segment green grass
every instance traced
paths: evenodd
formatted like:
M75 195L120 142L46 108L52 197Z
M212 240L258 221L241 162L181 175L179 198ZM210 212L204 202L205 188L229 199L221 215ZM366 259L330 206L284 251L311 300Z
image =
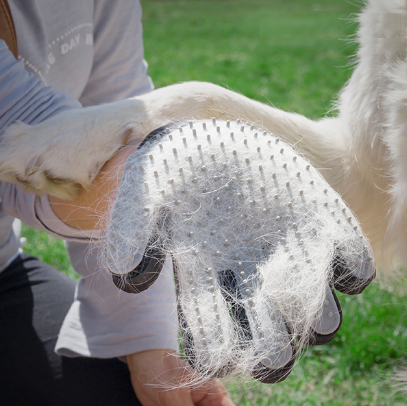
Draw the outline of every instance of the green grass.
M208 81L222 85L264 102L269 102L281 108L298 112L313 118L321 117L326 114L341 87L351 75L350 63L357 47L348 40L357 28L349 17L359 10L358 3L339 0L305 0L163 1L145 1L143 5L144 41L150 74L157 87L188 80ZM393 389L390 374L406 354L407 318L403 296L407 287L404 282L386 291L374 283L363 295L352 297L340 295L344 316L343 326L330 345L310 349L284 383L272 386L234 381L226 383L237 405L339 405L365 406L376 405L407 405L407 398ZM72 277L76 276L69 263L62 242L45 234L23 228L29 242L24 250L40 256L44 260Z
M184 2L170 1L160 2L154 1L144 2L144 32L146 56L150 66L150 73L158 88L178 81L195 80L209 81L227 87L264 102L270 101L278 107L317 117L325 114L334 96L352 72L347 67L350 61L349 56L354 54L355 46L348 43L349 36L355 32L356 25L351 23L349 17L359 9L341 0L308 1L304 0L277 1L263 0L248 0L244 1L188 1Z
M403 405L407 404L405 396L401 393L396 393L390 378L390 374L406 352L407 326L406 314L403 294L395 292L390 293L380 289L379 284L373 284L363 295L356 297L339 296L344 313L344 321L341 329L332 342L328 345L312 348L298 364L286 381L272 387L251 384L243 385L235 381L229 383L228 387L238 405L262 405L325 405L338 406Z
M42 260L73 279L77 280L81 277L74 271L70 263L63 241L57 238L43 232L29 228L23 225L22 230L22 235L28 240L24 247L24 251L38 257Z

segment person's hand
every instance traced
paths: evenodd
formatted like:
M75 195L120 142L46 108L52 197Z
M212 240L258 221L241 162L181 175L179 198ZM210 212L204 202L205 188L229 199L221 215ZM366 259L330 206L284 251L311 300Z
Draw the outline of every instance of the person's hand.
M138 398L143 406L234 406L223 384L217 379L213 379L195 389L183 386L193 372L186 362L178 357L173 351L161 349L159 350L152 350L135 353L127 356L127 361L131 374L132 384Z

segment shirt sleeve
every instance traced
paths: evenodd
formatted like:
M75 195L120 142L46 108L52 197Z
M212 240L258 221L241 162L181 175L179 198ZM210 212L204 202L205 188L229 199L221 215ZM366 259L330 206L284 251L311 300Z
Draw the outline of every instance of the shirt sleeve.
M75 295L75 299L63 323L56 346L57 354L71 357L84 356L103 358L120 357L136 352L155 349L170 349L178 351L176 302L171 259L168 255L162 271L154 284L147 290L139 294L129 294L118 289L113 283L110 276L99 271L97 257L97 247L86 244L71 242L67 246L71 261L75 270L84 277L78 283Z
M81 107L80 102L69 97L44 84L41 80L25 70L23 62L17 61L3 40L0 40L0 87L1 91L0 104L0 136L5 128L17 121L21 121L29 124L33 124L41 122L60 112L67 110Z
M141 18L142 12L139 0L125 1L96 0L94 12L94 54L93 67L87 84L80 98L81 103L86 106L110 102L136 96L150 91L154 88L151 80L147 73L147 64L144 58L144 53Z

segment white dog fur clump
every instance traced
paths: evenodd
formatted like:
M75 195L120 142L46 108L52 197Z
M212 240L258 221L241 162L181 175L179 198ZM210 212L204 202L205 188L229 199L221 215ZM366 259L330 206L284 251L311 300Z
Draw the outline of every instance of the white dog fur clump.
M152 236L163 251L171 254L176 264L179 284L178 300L187 324L183 333L193 339L194 361L201 373L208 375L225 370L229 373L247 375L258 365L277 369L287 364L293 355L294 339L299 347L307 341L312 331L320 331L324 319L324 335L338 328L338 317L328 285L333 278L332 259L338 255L354 274L363 278L369 276L374 268L369 244L359 227L356 219L340 198L313 167L290 147L271 134L242 123L218 122L214 119L186 124L148 141L127 161L117 197L113 207L106 243L101 258L104 267L117 274L127 274L139 264L149 241ZM247 340L247 327L232 320L227 296L245 309L252 339ZM226 291L220 281L225 270L233 273L239 292Z

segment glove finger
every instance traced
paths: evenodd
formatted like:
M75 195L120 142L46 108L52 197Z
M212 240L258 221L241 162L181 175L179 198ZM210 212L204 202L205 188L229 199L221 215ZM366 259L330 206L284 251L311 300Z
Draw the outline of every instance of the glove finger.
M327 291L321 314L312 327L313 333L312 331L309 343L311 345L321 345L329 343L340 329L342 322L342 310L338 299L333 290L327 285Z
M157 237L154 237L148 241L147 247L140 262L135 269L126 274L112 274L112 278L115 285L120 289L128 293L139 293L149 288L157 279L163 267L166 256L159 244Z
M247 348L254 349L251 376L263 383L274 383L283 381L291 371L295 361L295 351L291 344L290 336L282 317L276 306L271 306L273 313L272 315L265 301L255 301L253 295L258 287L258 281L254 272L252 278L248 277L250 272L242 272L237 276L231 269L218 274L224 297L229 305L239 343L237 358L246 356Z
M209 367L209 363L202 364L201 360L202 356L197 354L197 342L201 339L201 343L203 338L196 337L197 335L194 336L193 332L187 321L186 316L182 308L182 306L178 305L178 317L182 335L183 343L183 348L185 356L190 365L200 374L212 378L221 378L230 374L233 370L233 362L230 362L219 367L215 370Z
M223 299L217 279L210 268L205 271L193 273L191 269L183 269L186 264L173 260L178 300L178 312L179 322L183 339L185 356L192 367L201 375L205 377L222 377L231 373L235 367L232 358L236 340L232 322L227 305Z
M291 371L295 361L295 353L288 330L280 313L276 307L260 302L255 302L248 290L255 292L254 286L245 279L239 278L230 270L219 272L215 279L211 270L207 271L207 281L200 281L193 279L192 274L187 272L188 281L176 266L179 321L183 337L185 354L192 367L204 376L215 377L221 377L229 374L234 370L250 370L253 377L264 383L274 383L283 381ZM248 367L246 363L252 359L252 365ZM194 278L198 278L201 273L195 273ZM207 306L210 302L214 306ZM269 308L273 309L272 315ZM247 355L248 350L251 356ZM191 309L192 304L195 308Z
M333 282L334 288L343 293L351 295L360 294L369 285L376 275L376 267L369 249L365 247L362 247L359 252L355 254L351 251L337 248L335 258L333 264L334 278Z
M129 293L139 293L151 286L157 278L162 268L165 257L163 250L163 239L168 230L167 224L171 220L167 209L162 208L157 211L147 182L143 182L146 174L142 162L138 162L139 150L153 142L157 142L171 125L157 129L149 134L140 145L137 152L128 159L119 190L113 207L102 256L105 260L106 266L112 274L113 281L117 287ZM136 197L127 192L125 185L130 186ZM133 179L137 174L138 180ZM134 173L129 169L133 167Z

